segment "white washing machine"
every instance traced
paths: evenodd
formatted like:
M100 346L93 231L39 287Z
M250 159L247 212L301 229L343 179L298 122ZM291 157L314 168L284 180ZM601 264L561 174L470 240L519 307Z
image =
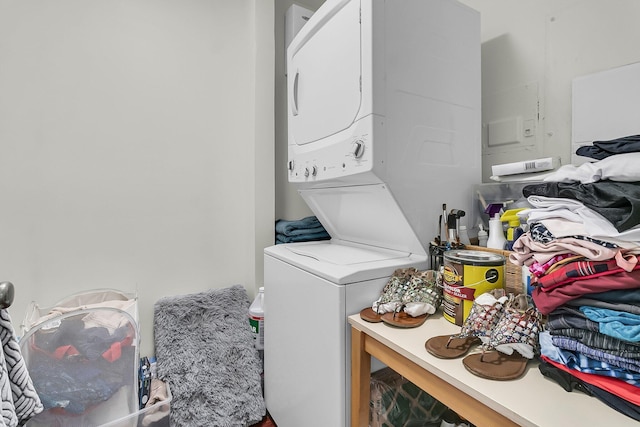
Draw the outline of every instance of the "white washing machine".
M265 312L269 319L265 321L265 376L267 407L277 426L337 426L345 426L350 415L346 402L350 397L350 332L346 317L370 305L380 294L382 288L395 269L410 266L425 269L426 259L417 257L398 257L392 253L364 251L346 246L339 248L329 243L301 244L271 246L265 252L265 276L274 279L265 283ZM329 253L342 257L338 265L299 254L298 250L309 253ZM323 276L314 274L312 270L321 266L327 267ZM287 335L274 341L272 337L274 333ZM345 265L344 262L358 264Z
M331 236L331 241L277 245L264 250L265 324L265 396L267 407L278 427L343 427L349 424L349 330L346 317L372 304L395 269L405 267L428 268L427 246L440 231L438 221L443 205L470 212L473 186L481 180L480 56L480 14L455 0L327 0L300 30L287 49L288 117L288 177Z
M268 410L279 427L347 426L350 415L348 401L350 397L350 335L347 317L371 305L380 295L382 289L396 268L414 267L420 269L428 268L427 254L415 253L347 242L334 238L330 241L299 243L272 246L264 250L265 298L265 396ZM405 221L394 221L381 228L394 233L398 240L405 240L408 246L420 247L415 235ZM392 202L387 208L380 207L378 211L392 214L398 207ZM370 229L372 239L376 234L366 218L360 222ZM346 199L367 203L365 199L353 194ZM336 236L337 230L328 229L330 235ZM371 195L385 189L378 187ZM368 201L379 200L377 195Z

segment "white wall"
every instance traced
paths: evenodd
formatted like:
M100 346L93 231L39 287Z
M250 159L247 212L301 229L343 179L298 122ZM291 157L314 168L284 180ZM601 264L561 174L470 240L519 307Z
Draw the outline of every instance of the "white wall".
M46 306L76 291L105 287L138 292L141 314L142 354L152 354L153 304L161 297L243 284L251 297L262 281L262 248L273 243L273 2L262 0L82 0L32 1L0 0L0 280L10 280L16 285L16 299L9 312L18 325L30 300Z
M488 180L491 164L551 156L561 157L563 165L571 162L571 82L576 77L640 61L640 34L637 30L637 19L640 15L640 3L635 0L507 0L460 0L481 12L483 77L483 124L494 121L516 115L533 119L533 136L524 136L521 144L509 144L499 147L487 148L485 133L483 167L483 179Z

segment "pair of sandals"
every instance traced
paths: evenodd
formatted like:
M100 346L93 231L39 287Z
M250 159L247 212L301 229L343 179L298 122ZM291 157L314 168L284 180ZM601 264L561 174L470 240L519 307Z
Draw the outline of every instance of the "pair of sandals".
M538 335L542 328L541 315L532 303L531 297L524 295L505 294L503 289L497 289L481 295L475 299L469 315L462 326L459 334L433 337L425 342L425 348L431 354L439 358L452 359L465 356L462 362L467 370L480 377L495 380L512 380L521 377L526 370L528 360L533 359L539 351ZM466 355L476 345L481 345L482 351Z
M442 278L440 274L433 270L426 270L420 271L414 268L404 268L395 271L383 289L381 295L373 304L360 312L360 316L363 320L374 323L383 322L394 327L409 328L421 326L431 314L435 313L443 301Z

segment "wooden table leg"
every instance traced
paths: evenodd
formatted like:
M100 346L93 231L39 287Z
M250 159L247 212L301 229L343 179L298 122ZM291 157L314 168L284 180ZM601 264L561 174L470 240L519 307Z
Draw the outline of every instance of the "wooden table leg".
M511 426L516 427L518 424L483 404L472 397L461 391L451 384L406 358L382 343L362 332L365 337L361 337L362 353L366 354L370 367L370 357L374 357L442 403L478 426L503 427ZM353 426L360 427L365 425L360 418L361 424ZM367 381L370 381L370 373L367 371ZM352 357L356 350L353 346ZM367 390L367 398L369 398L369 390Z
M365 344L366 334L352 327L351 330L351 427L368 427L369 423L369 412L371 369L371 356L365 352Z

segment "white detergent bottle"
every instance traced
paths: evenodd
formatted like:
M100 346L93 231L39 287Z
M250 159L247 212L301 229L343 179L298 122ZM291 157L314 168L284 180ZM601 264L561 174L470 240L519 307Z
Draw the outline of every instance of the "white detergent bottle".
M470 239L468 235L467 227L465 225L461 225L459 228L459 240L461 244L465 245L469 245L471 244Z
M489 237L487 243L487 248L500 249L504 249L505 245L507 242L504 232L502 222L500 219L500 214L496 212L494 218L490 219L489 224Z
M482 224L479 225L478 238L478 245L482 247L487 247L488 239L488 234L486 230L484 230L484 228Z
M254 336L256 349L260 350L264 350L264 287L260 287L256 296L249 308L249 322Z

